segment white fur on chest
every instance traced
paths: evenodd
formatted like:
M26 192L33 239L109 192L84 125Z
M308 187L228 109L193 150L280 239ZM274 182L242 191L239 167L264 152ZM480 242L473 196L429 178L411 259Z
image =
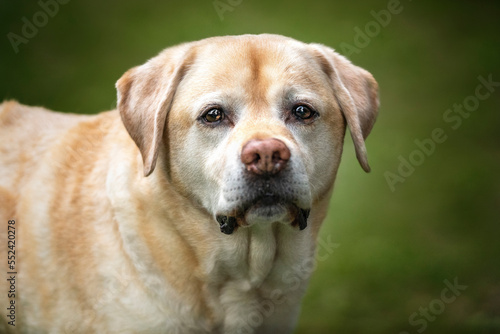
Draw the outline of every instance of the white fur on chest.
M223 312L225 333L252 333L256 331L260 333L271 332L279 329L282 334L293 328L298 310L298 306L307 282L307 278L298 282L287 281L287 277L291 275L294 264L306 262L314 256L310 241L311 236L309 230L301 231L296 228L281 224L258 224L248 228L240 228L232 235L224 237L228 239L210 261L213 267L210 273L213 288L214 300L218 301Z

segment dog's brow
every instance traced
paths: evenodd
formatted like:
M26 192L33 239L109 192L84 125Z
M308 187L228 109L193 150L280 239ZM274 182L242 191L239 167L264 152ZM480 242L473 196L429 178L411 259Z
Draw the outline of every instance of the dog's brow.
M309 88L307 87L295 85L296 86L287 86L282 88L280 94L280 99L285 102L292 103L296 101L302 100L314 102L316 104L320 104L322 101L321 97Z
M205 106L208 104L219 104L223 105L226 104L230 97L230 95L226 93L219 91L214 91L216 92L212 92L199 96L193 104L192 108L197 111L201 110Z

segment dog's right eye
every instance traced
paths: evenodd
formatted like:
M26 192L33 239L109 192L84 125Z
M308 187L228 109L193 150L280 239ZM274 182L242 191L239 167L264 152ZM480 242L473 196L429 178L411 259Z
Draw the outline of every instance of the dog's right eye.
M217 108L213 108L213 109L208 110L202 117L205 122L210 123L219 123L224 119L225 115L223 111Z

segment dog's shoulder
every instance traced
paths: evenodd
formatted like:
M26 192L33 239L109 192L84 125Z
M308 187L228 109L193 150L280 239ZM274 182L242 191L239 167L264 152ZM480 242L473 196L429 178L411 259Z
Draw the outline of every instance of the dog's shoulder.
M0 129L5 130L8 128L27 128L31 125L35 124L34 130L39 129L34 133L47 132L54 129L63 129L71 126L76 123L84 120L91 116L57 112L40 107L29 106L21 104L14 100L9 100L0 104Z
M113 110L93 115L78 114L53 111L42 107L29 106L21 104L14 100L9 100L0 104L0 139L4 139L4 143L9 139L17 141L21 139L23 142L30 141L38 141L42 138L54 138L64 134L69 131L74 131L78 132L80 127L87 131L92 128L102 130L104 125L108 129L111 124L121 124L120 117L117 110Z
M89 141L96 142L102 140L107 131L120 125L119 115L117 111L111 111L93 115L81 115L56 112L40 107L35 107L23 105L15 101L5 101L0 106L0 167L4 172L4 177L0 177L0 185L9 188L17 187L20 180L31 174L50 152L68 152L57 147L74 147L88 146ZM19 174L18 178L13 176Z

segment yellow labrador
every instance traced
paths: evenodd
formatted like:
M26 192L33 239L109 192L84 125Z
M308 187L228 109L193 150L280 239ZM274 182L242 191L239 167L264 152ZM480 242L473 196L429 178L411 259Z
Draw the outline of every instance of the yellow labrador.
M272 35L247 35L210 38L169 48L142 65L129 70L117 81L118 109L93 116L62 114L9 101L0 105L0 178L1 264L6 263L7 221L15 221L16 237L15 299L6 296L12 282L2 278L0 283L3 331L34 333L291 333L298 317L299 305L311 273L292 276L304 264L313 260L319 228L325 216L341 156L345 130L348 125L362 169L369 172L364 141L372 127L378 111L378 87L372 76L329 48L318 44L306 44L287 37ZM15 328L5 308L15 302Z

